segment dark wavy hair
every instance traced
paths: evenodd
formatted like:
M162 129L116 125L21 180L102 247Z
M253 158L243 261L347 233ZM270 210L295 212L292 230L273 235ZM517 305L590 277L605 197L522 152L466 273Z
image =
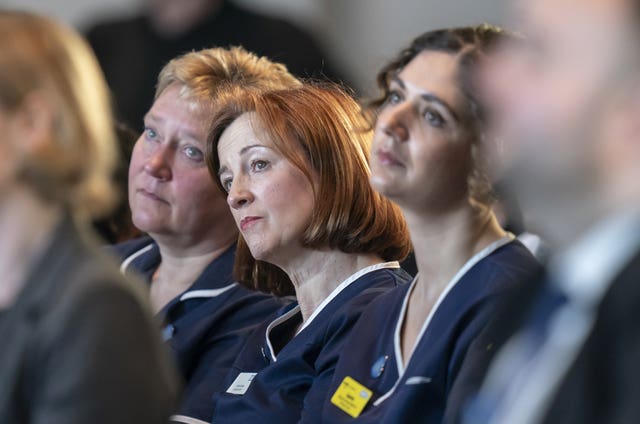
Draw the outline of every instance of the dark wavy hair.
M487 113L484 106L478 97L474 75L478 66L491 50L499 43L515 36L498 27L487 24L476 26L443 29L426 32L413 40L409 46L401 51L398 56L382 68L377 76L377 84L381 91L381 95L368 103L367 108L367 114L372 126L375 122L377 111L385 102L390 93L389 86L392 78L404 69L416 56L425 51L436 51L459 55L459 63L457 80L463 96L465 109L463 115L468 118L463 122L473 141L472 152L474 164L473 170L468 180L470 197L483 204L490 204L494 199L493 190L486 171L486 161L478 146L478 141L482 140L487 120Z

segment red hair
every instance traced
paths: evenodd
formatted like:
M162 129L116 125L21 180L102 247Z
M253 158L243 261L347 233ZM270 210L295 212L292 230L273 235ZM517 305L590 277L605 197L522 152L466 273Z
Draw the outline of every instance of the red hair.
M369 151L372 134L357 102L337 86L321 86L307 85L298 88L268 92L243 98L223 106L215 117L211 134L207 146L207 160L210 171L216 178L220 167L217 151L217 144L224 130L243 113L253 112L277 151L304 173L314 187L316 200L310 224L302 236L303 246L336 249L346 253L375 254L386 260L402 260L410 250L409 234L400 208L372 189L369 183L370 170L368 164ZM290 294L294 290L289 280L281 270L273 265L255 260L241 237L236 255L235 274L239 281L253 288L277 294ZM316 176L317 183L313 183L312 175Z

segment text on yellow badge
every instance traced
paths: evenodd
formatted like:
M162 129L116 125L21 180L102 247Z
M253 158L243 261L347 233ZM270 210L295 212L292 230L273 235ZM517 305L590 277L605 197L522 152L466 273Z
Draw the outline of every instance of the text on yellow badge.
M347 375L331 398L331 403L341 410L354 418L359 416L371 398L373 392Z

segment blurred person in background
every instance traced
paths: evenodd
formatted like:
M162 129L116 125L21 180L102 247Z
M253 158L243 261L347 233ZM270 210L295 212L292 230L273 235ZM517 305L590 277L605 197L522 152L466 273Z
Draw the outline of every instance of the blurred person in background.
M106 86L97 62L88 45L72 30L44 18L21 12L2 10L0 14L0 194L0 227L2 234L0 245L0 332L3 342L0 352L0 423L80 424L91 423L165 423L176 400L175 375L151 321L151 312L140 287L118 274L115 264L105 259L90 233L90 219L108 211L115 196L110 178L117 150Z
M539 261L544 262L549 254L546 244L540 236L530 231L523 215L517 195L511 191L501 181L494 183L495 199L492 207L500 225L506 230L516 235L518 239L526 246Z
M192 50L215 47L242 46L248 50L286 65L291 73L298 76L320 78L326 75L332 79L339 77L326 56L308 33L281 19L269 17L245 9L227 0L146 0L144 13L134 17L98 23L87 31L87 37L99 60L111 89L115 96L120 119L137 130L154 96L155 77L163 66L171 59Z
M113 181L117 191L117 200L115 203L114 209L109 215L105 216L94 222L94 227L99 236L105 241L110 244L120 243L141 236L140 232L133 224L131 217L131 212L128 201L128 167L134 145L139 135L129 127L122 123L117 123L115 129L120 153L118 162L113 173Z
M122 260L121 271L126 274L141 274L148 283L153 308L162 326L163 336L175 359L186 385L181 405L171 420L184 423L210 422L212 410L211 394L222 389L223 379L250 331L284 303L268 294L247 289L235 281L232 275L238 233L223 193L209 173L205 159L206 140L213 115L224 102L246 93L300 86L299 81L289 73L284 65L275 63L238 47L230 49L214 48L188 53L169 62L159 74L155 100L144 119L144 130L134 146L129 171L129 202L135 227L148 235L114 246L114 250Z
M503 345L492 363L479 395L469 403L465 417L467 423L628 423L640 421L640 385L638 359L640 351L640 201L640 2L633 0L519 0L515 9L515 25L527 35L523 41L507 43L483 73L486 94L496 117L494 132L504 138L510 160L504 179L519 196L522 206L550 245L553 253L545 274L533 280L510 301L478 349Z
M254 421L277 424L294 423L318 418L337 361L360 313L378 295L410 280L397 261L405 257L410 247L406 225L399 208L373 190L369 184L368 152L371 138L358 103L340 88L308 85L300 88L267 93L227 107L216 117L210 145L210 168L228 194L227 201L241 233L236 268L238 279L251 286L266 286L283 293L295 291L297 301L274 314L253 332L228 375L226 389L215 395L214 423L244 423Z
M331 387L327 394L321 418L315 417L307 422L342 423L440 423L448 406L447 399L460 369L469 358L468 347L491 319L496 303L539 267L534 257L514 236L501 228L492 209L493 191L486 170L488 137L485 109L473 77L490 50L509 35L497 27L483 25L430 31L418 37L378 74L378 83L383 95L372 103L375 133L371 153L371 184L378 192L399 205L407 221L419 272L412 283L380 296L364 311L340 357ZM359 402L351 402L350 397L360 398L362 392L368 395Z

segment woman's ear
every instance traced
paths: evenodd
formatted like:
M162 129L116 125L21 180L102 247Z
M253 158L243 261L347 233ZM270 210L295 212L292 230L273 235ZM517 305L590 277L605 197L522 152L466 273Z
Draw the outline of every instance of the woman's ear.
M486 174L492 182L499 181L503 176L506 171L505 167L507 156L504 140L500 137L491 133L483 132L480 137L479 145L481 146L482 152L485 159L484 164Z
M42 94L33 92L26 96L18 106L9 110L4 108L1 112L3 121L2 145L0 149L2 164L0 172L0 181L4 182L18 179L38 152L50 146L52 139L53 111Z
M625 91L619 95L614 97L608 110L608 118L604 128L603 142L610 147L611 153L624 162L627 158L634 159L639 157L640 149L640 76L637 77L635 83L625 87Z
M622 204L636 204L640 194L640 118L640 74L636 79L635 84L629 84L625 86L625 91L616 97L608 109L606 122L603 126L603 132L597 153L599 169L605 183L610 196L609 203Z
M633 141L635 148L635 152L636 154L640 153L640 81L640 75L635 84L631 94L630 104L629 106L630 114L629 118L631 121L629 131L629 136ZM635 157L640 157L640 156L636 155Z
M50 101L46 98L42 92L34 91L26 96L21 104L14 113L14 140L12 140L15 150L21 157L20 159L27 160L42 151L48 150L53 140L54 112Z

